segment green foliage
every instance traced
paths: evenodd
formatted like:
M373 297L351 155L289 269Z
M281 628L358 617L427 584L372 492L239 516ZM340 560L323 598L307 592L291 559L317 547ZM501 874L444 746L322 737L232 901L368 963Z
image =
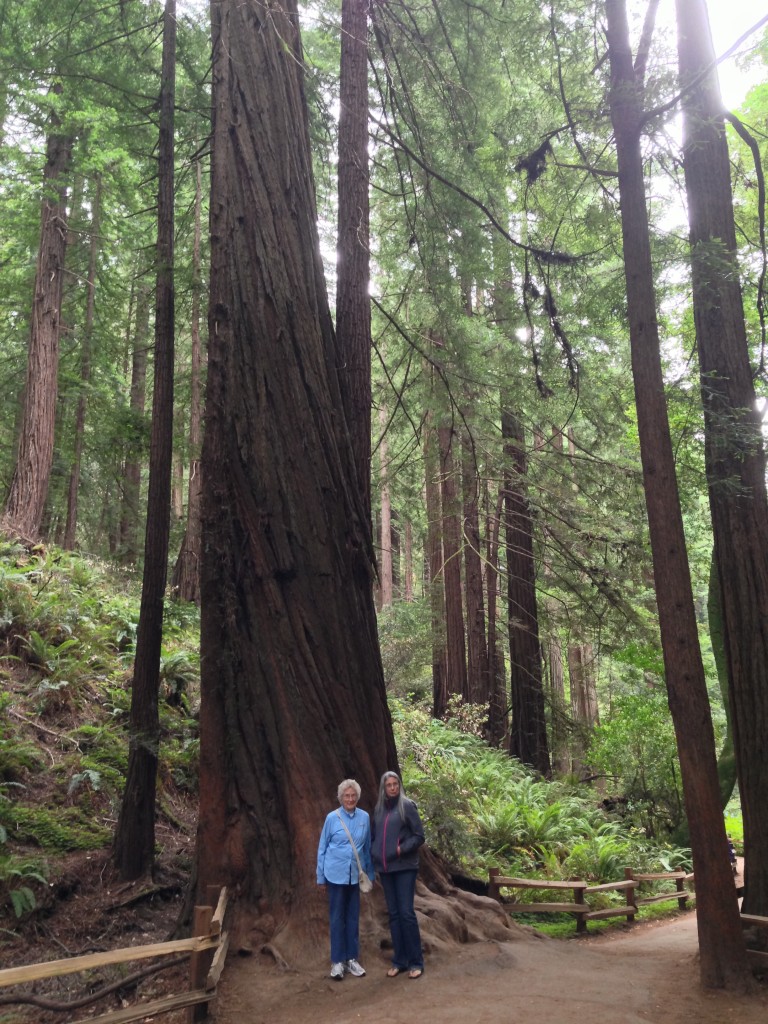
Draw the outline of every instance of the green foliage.
M599 882L620 878L625 865L663 871L663 858L669 859L670 849L652 843L629 824L607 818L589 788L574 789L540 779L502 751L491 749L481 739L458 730L453 723L436 722L425 710L392 698L390 704L406 790L419 804L430 843L457 868L485 877L489 867L499 867L505 874L562 879L576 876ZM547 900L542 894L531 899Z
M111 838L111 829L100 825L74 807L61 807L51 810L40 807L29 807L13 803L0 804L0 819L8 831L12 831L16 842L33 844L48 852L65 852L100 848L108 844Z
M397 601L381 611L378 618L379 635L385 680L389 692L401 697L412 694L418 699L425 699L431 691L432 684L431 671L431 616L428 600L423 599L411 602Z
M22 917L25 913L34 909L36 905L36 897L31 885L36 883L46 886L45 869L41 862L37 860L15 856L6 852L3 846L7 843L8 835L6 827L0 823L0 908L9 902L17 919ZM6 793L8 787L0 786L0 816L4 805L9 802Z
M642 691L617 697L607 715L593 733L587 760L594 771L608 778L618 795L627 799L627 818L641 828L649 838L663 839L673 833L684 819L680 773L673 727L669 713L665 690L648 687Z

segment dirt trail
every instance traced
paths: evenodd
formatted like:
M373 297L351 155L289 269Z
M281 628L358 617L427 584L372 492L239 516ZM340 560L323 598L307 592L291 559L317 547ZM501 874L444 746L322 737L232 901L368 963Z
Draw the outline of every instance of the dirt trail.
M281 970L264 956L231 960L221 985L216 1015L217 1024L359 1024L362 1020L379 1024L508 1024L517 1020L532 1024L634 1024L639 1021L665 1024L765 1024L768 1019L768 986L750 998L702 991L699 983L695 910L668 923L638 925L623 934L565 941L546 939L528 929L511 932L510 941L479 942L438 949L427 956L424 977L414 982L403 975L392 980L384 977L388 962L385 952L367 950L362 960L369 974L362 979L347 977L341 983L329 980L315 964L305 970Z

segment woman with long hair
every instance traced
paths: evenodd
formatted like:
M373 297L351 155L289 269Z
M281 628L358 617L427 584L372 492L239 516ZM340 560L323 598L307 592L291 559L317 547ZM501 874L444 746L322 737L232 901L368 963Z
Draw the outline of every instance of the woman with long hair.
M386 975L390 978L407 971L410 979L415 980L423 976L424 966L419 927L414 907L415 884L418 871L418 849L425 841L424 831L415 803L405 796L399 776L395 772L387 771L381 776L378 799L371 824L371 847L373 863L385 893L393 948L392 964Z

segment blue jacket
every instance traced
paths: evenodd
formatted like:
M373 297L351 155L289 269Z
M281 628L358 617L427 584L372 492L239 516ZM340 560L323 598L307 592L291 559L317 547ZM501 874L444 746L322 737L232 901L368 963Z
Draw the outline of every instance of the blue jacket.
M404 803L405 820L401 820L397 810L386 805L382 809L375 812L371 828L372 840L371 847L374 867L382 874L401 870L418 870L418 849L425 841L424 831L415 802L405 798Z
M319 841L317 861L317 884L322 885L328 882L336 884L357 884L359 880L357 861L348 837L339 816L341 814L354 841L363 870L373 882L375 876L371 860L370 820L367 812L357 807L351 815L343 808L329 812L326 818Z

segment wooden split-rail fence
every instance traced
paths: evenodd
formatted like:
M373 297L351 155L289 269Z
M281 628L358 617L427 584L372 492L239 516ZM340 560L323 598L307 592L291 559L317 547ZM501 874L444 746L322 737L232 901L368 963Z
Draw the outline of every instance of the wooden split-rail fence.
M577 932L585 932L589 921L622 916L632 924L641 907L657 903L676 899L680 909L685 909L690 899L695 899L695 893L685 887L694 880L693 874L682 871L659 873L644 873L625 868L624 879L595 885L582 880L553 881L502 876L499 868L489 870L489 896L501 901L501 888L511 888L517 890L543 890L556 895L572 893L572 901L536 902L505 901L505 909L512 913L534 914L539 913L569 913L575 917ZM587 902L587 896L611 891L621 892L624 903L601 909L592 909ZM647 894L647 884L655 882L671 883L675 888Z
M181 954L189 954L189 986L184 991L153 1000L141 1002L97 1016L74 1021L70 1009L62 1008L61 1012L68 1014L62 1024L123 1024L155 1017L186 1007L188 1024L195 1024L208 1019L208 1005L215 997L217 984L223 968L228 946L228 933L223 929L227 903L227 889L219 887L208 887L206 894L209 904L194 907L192 934L190 938L87 954L60 960L0 970L0 989L31 982L117 964ZM86 1003L81 999L76 1002L81 1009Z
M534 889L550 891L554 894L573 893L573 901L523 903L517 900L504 902L505 909L511 913L570 913L576 918L576 932L585 933L588 921L623 916L631 924L642 907L665 901L677 900L680 909L686 909L689 900L695 900L695 892L685 887L694 883L694 874L685 872L643 873L624 868L625 879L596 885L581 880L553 881L502 876L499 869L489 869L489 896L501 901L501 888L521 890ZM589 895L617 890L623 894L624 904L596 910L591 909L586 899ZM740 917L744 928L753 927L768 931L768 917L741 913ZM768 952L747 948L748 959L764 970L768 967ZM674 888L643 895L643 887L651 883L674 884ZM743 861L740 857L735 881L735 894L738 898L744 894L741 881Z

